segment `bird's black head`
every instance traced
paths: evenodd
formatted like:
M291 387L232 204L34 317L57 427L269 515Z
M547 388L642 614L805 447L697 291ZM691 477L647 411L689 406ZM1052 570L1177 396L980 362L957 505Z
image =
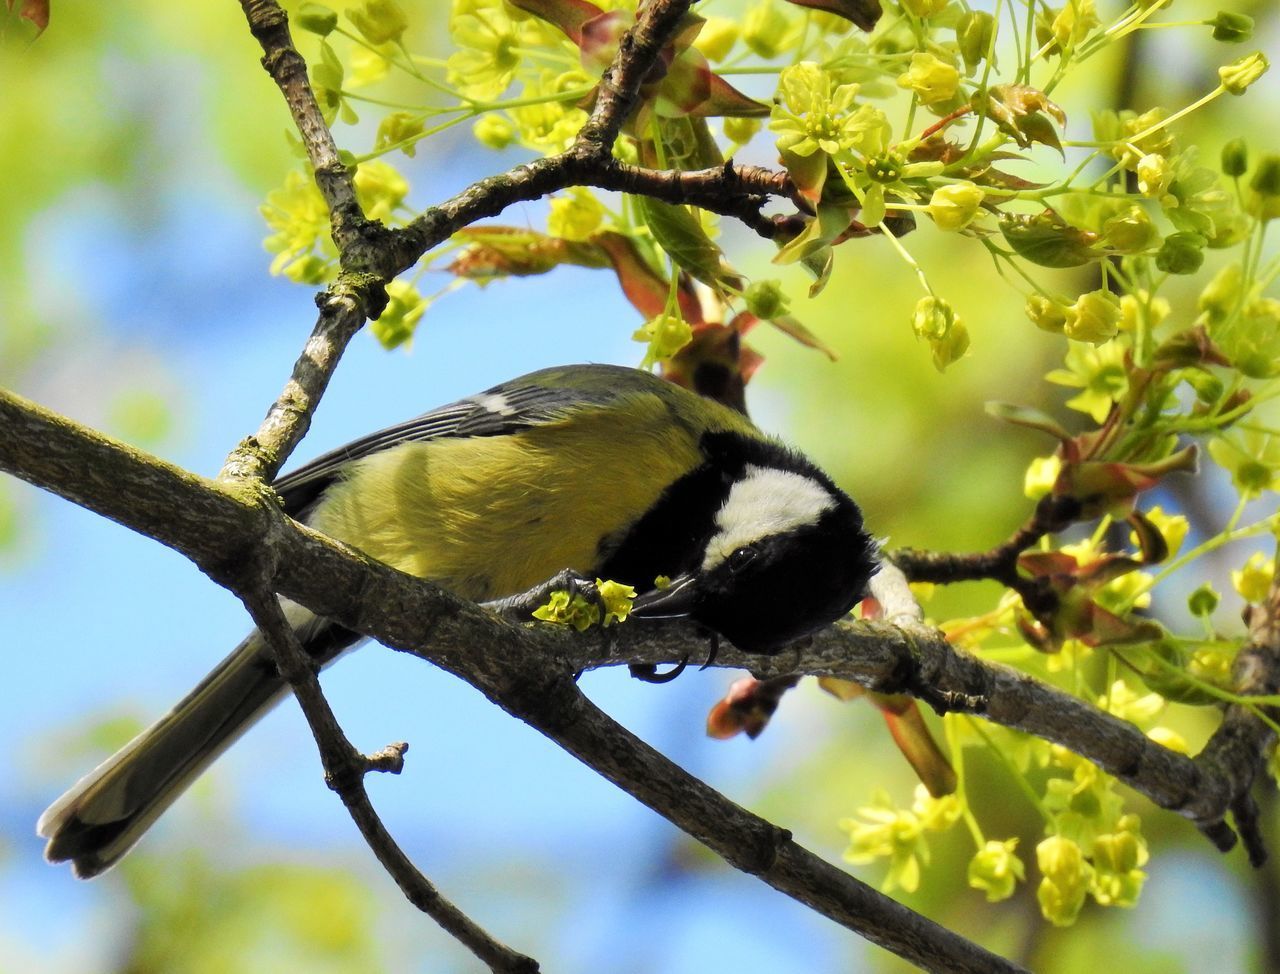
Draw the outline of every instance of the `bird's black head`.
M867 582L876 569L875 545L864 530L859 508L818 469L798 455L768 442L736 467L699 547L700 555L667 589L643 595L636 601L635 614L641 617L687 616L716 631L747 652L772 653L844 616L865 594Z

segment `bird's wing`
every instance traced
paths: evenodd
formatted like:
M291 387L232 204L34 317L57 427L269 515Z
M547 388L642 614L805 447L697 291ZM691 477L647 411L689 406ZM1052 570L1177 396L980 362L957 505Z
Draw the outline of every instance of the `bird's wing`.
M572 386L547 386L528 381L537 378L536 374L495 387L487 391L438 408L415 418L373 433L326 453L278 479L272 486L282 498L286 512L296 518L303 518L312 504L337 478L343 468L352 462L406 442L431 440L436 438L503 435L549 422L584 404L604 405L617 398L621 389L606 383L579 383Z

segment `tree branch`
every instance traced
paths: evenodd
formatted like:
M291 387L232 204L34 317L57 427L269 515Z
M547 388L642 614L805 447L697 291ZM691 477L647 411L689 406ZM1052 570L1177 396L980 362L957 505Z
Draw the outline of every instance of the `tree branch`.
M799 848L780 830L747 813L634 740L580 696L570 677L577 669L569 653L581 643L573 634L542 626L516 627L428 582L399 573L280 515L269 490L203 480L0 390L0 467L182 552L219 583L234 587L261 564L264 545L273 553L271 588L344 626L432 662L463 679L512 712L523 715L592 766L733 861L863 935L925 965L930 956L942 957L957 970L1017 970L872 890ZM668 649L701 639L660 624L648 636L667 640ZM689 783L673 792L663 781Z
M313 668L285 616L280 603L269 587L274 571L270 561L275 546L264 544L261 557L246 567L239 589L245 606L272 649L278 669L287 680L304 713L319 750L328 786L338 795L376 858L409 900L497 974L537 974L539 963L495 940L440 893L403 852L377 814L364 786L364 776L372 770L390 770L398 774L406 744L383 749L390 754L366 758L346 737L324 695Z
M648 759L613 750L621 739L577 698L567 676L583 669L621 663L668 663L705 648L705 640L689 627L669 623L633 624L580 634L544 626L514 626L428 582L406 576L281 516L270 490L204 480L0 390L0 467L181 551L217 581L234 586L268 542L276 558L271 588L344 626L435 663L475 686L513 713L520 714L616 781ZM989 719L1062 744L1092 760L1166 808L1211 827L1242 801L1237 786L1252 781L1259 757L1253 730L1224 732L1223 745L1194 761L1157 745L1131 725L1024 674L957 652L935 631L906 619L899 626L866 622L835 625L775 657L746 654L723 644L716 665L744 667L766 678L800 672L846 678L881 692L910 692L943 709L971 704ZM774 827L752 820L753 851L739 849L733 828L720 833L716 824L742 812L726 800L713 819L691 814L643 773L623 786L734 861L753 863L762 877L838 919L853 917L855 893L805 885L801 873L826 884L844 873L819 871L802 850L778 852L782 866L760 857ZM857 931L879 942L895 942L893 934L858 922ZM563 701L566 710L546 711L544 698ZM697 792L697 802L714 800L707 792Z
M251 31L265 52L261 64L279 87L293 118L312 166L317 184L330 212L334 239L341 254L359 244L368 222L357 200L352 174L341 161L336 143L322 113L310 84L305 60L293 44L286 14L275 0L239 0Z

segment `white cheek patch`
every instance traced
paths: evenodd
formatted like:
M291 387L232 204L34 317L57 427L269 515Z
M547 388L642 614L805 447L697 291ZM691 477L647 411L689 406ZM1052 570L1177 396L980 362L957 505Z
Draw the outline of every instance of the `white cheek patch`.
M702 567L704 571L716 567L738 548L765 538L817 523L823 513L834 508L838 502L828 489L814 479L792 471L748 465L742 479L734 483L716 518L717 532L708 544Z

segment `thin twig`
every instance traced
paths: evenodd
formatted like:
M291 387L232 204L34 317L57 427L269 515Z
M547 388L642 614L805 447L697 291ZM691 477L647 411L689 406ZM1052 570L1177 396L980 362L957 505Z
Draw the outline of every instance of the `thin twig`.
M539 963L497 941L441 894L404 853L374 809L364 785L364 775L373 770L398 770L406 745L393 745L368 758L350 744L321 690L313 668L274 595L258 585L271 582L269 567L259 558L263 576L241 593L242 600L271 648L278 667L297 698L317 744L324 768L326 783L338 795L378 861L401 889L406 898L482 961L492 971L501 974L537 974Z
M340 252L349 249L358 239L366 219L357 201L352 175L341 161L338 149L310 85L305 60L293 44L286 14L275 0L239 0L253 35L264 51L263 66L279 87L289 108L312 166L317 184L329 208L335 239Z

